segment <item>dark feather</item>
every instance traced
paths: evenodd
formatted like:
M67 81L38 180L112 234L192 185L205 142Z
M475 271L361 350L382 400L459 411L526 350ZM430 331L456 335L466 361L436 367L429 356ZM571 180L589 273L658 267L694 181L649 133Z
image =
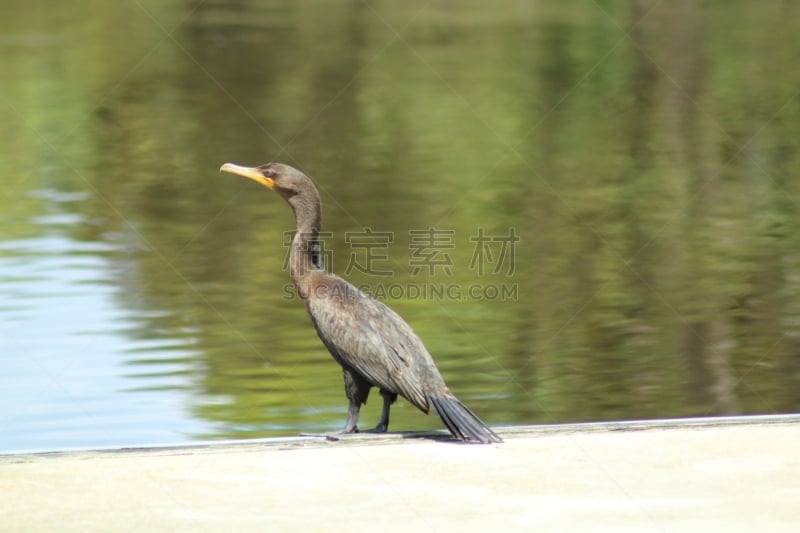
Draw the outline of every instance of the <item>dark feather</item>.
M501 438L476 416L473 412L454 396L450 395L443 397L429 397L430 402L445 425L453 435L463 440L483 443L502 442Z
M353 369L375 386L387 391L401 395L421 410L428 412L429 408L425 392L432 386L445 385L431 357L416 334L394 311L340 278L328 273L320 273L315 280L316 284L324 283L326 297L320 294L307 300L308 309L320 337L337 360L343 365Z

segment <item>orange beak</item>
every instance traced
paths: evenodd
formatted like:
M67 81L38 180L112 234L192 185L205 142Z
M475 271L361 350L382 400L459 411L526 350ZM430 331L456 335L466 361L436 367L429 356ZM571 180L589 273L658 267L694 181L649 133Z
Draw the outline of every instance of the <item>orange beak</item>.
M257 168L240 166L232 163L226 163L220 167L220 171L230 173L250 179L270 189L274 189L274 180L263 175Z

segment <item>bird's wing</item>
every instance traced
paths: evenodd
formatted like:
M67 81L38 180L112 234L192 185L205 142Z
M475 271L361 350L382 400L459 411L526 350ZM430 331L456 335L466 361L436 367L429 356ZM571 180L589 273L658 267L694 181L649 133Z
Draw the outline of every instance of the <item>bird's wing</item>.
M419 338L402 318L389 308L339 278L330 277L326 288L336 287L343 289L336 294L329 290L326 297L310 298L307 302L309 312L319 335L328 349L339 361L353 369L375 386L399 394L424 411L428 412L428 402L423 392L422 373L433 364L430 356Z

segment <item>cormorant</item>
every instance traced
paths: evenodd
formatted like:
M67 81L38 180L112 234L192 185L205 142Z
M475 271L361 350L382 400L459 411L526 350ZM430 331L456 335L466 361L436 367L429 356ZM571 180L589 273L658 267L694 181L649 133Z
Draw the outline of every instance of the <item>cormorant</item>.
M341 278L325 270L321 260L318 239L321 226L321 204L319 194L312 180L301 171L281 163L270 163L251 168L226 163L219 170L248 178L275 191L288 202L294 212L297 231L291 244L290 259L290 274L321 340L343 369L345 391L349 402L348 415L344 432L356 432L360 408L367 400L371 387L377 387L384 400L380 421L373 431L384 432L388 429L390 407L399 394L426 414L433 407L452 435L464 441L483 443L502 442L501 438L457 398L446 385L431 356L416 333L397 313Z

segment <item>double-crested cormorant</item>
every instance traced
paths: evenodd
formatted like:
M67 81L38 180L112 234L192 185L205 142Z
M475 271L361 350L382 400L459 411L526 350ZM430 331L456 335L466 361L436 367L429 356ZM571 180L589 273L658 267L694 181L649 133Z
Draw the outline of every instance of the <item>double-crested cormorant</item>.
M390 407L399 394L425 413L433 407L452 435L462 440L483 443L503 441L449 390L423 343L407 323L391 309L325 269L320 258L318 236L321 225L321 204L319 194L311 179L299 170L280 163L271 163L252 168L226 163L219 170L248 178L275 191L287 201L294 211L297 231L291 245L290 260L290 274L303 301L319 336L334 358L342 366L346 395L350 402L344 432L358 432L357 422L361 405L366 403L371 387L376 386L384 399L380 421L373 431L384 432L388 429Z

